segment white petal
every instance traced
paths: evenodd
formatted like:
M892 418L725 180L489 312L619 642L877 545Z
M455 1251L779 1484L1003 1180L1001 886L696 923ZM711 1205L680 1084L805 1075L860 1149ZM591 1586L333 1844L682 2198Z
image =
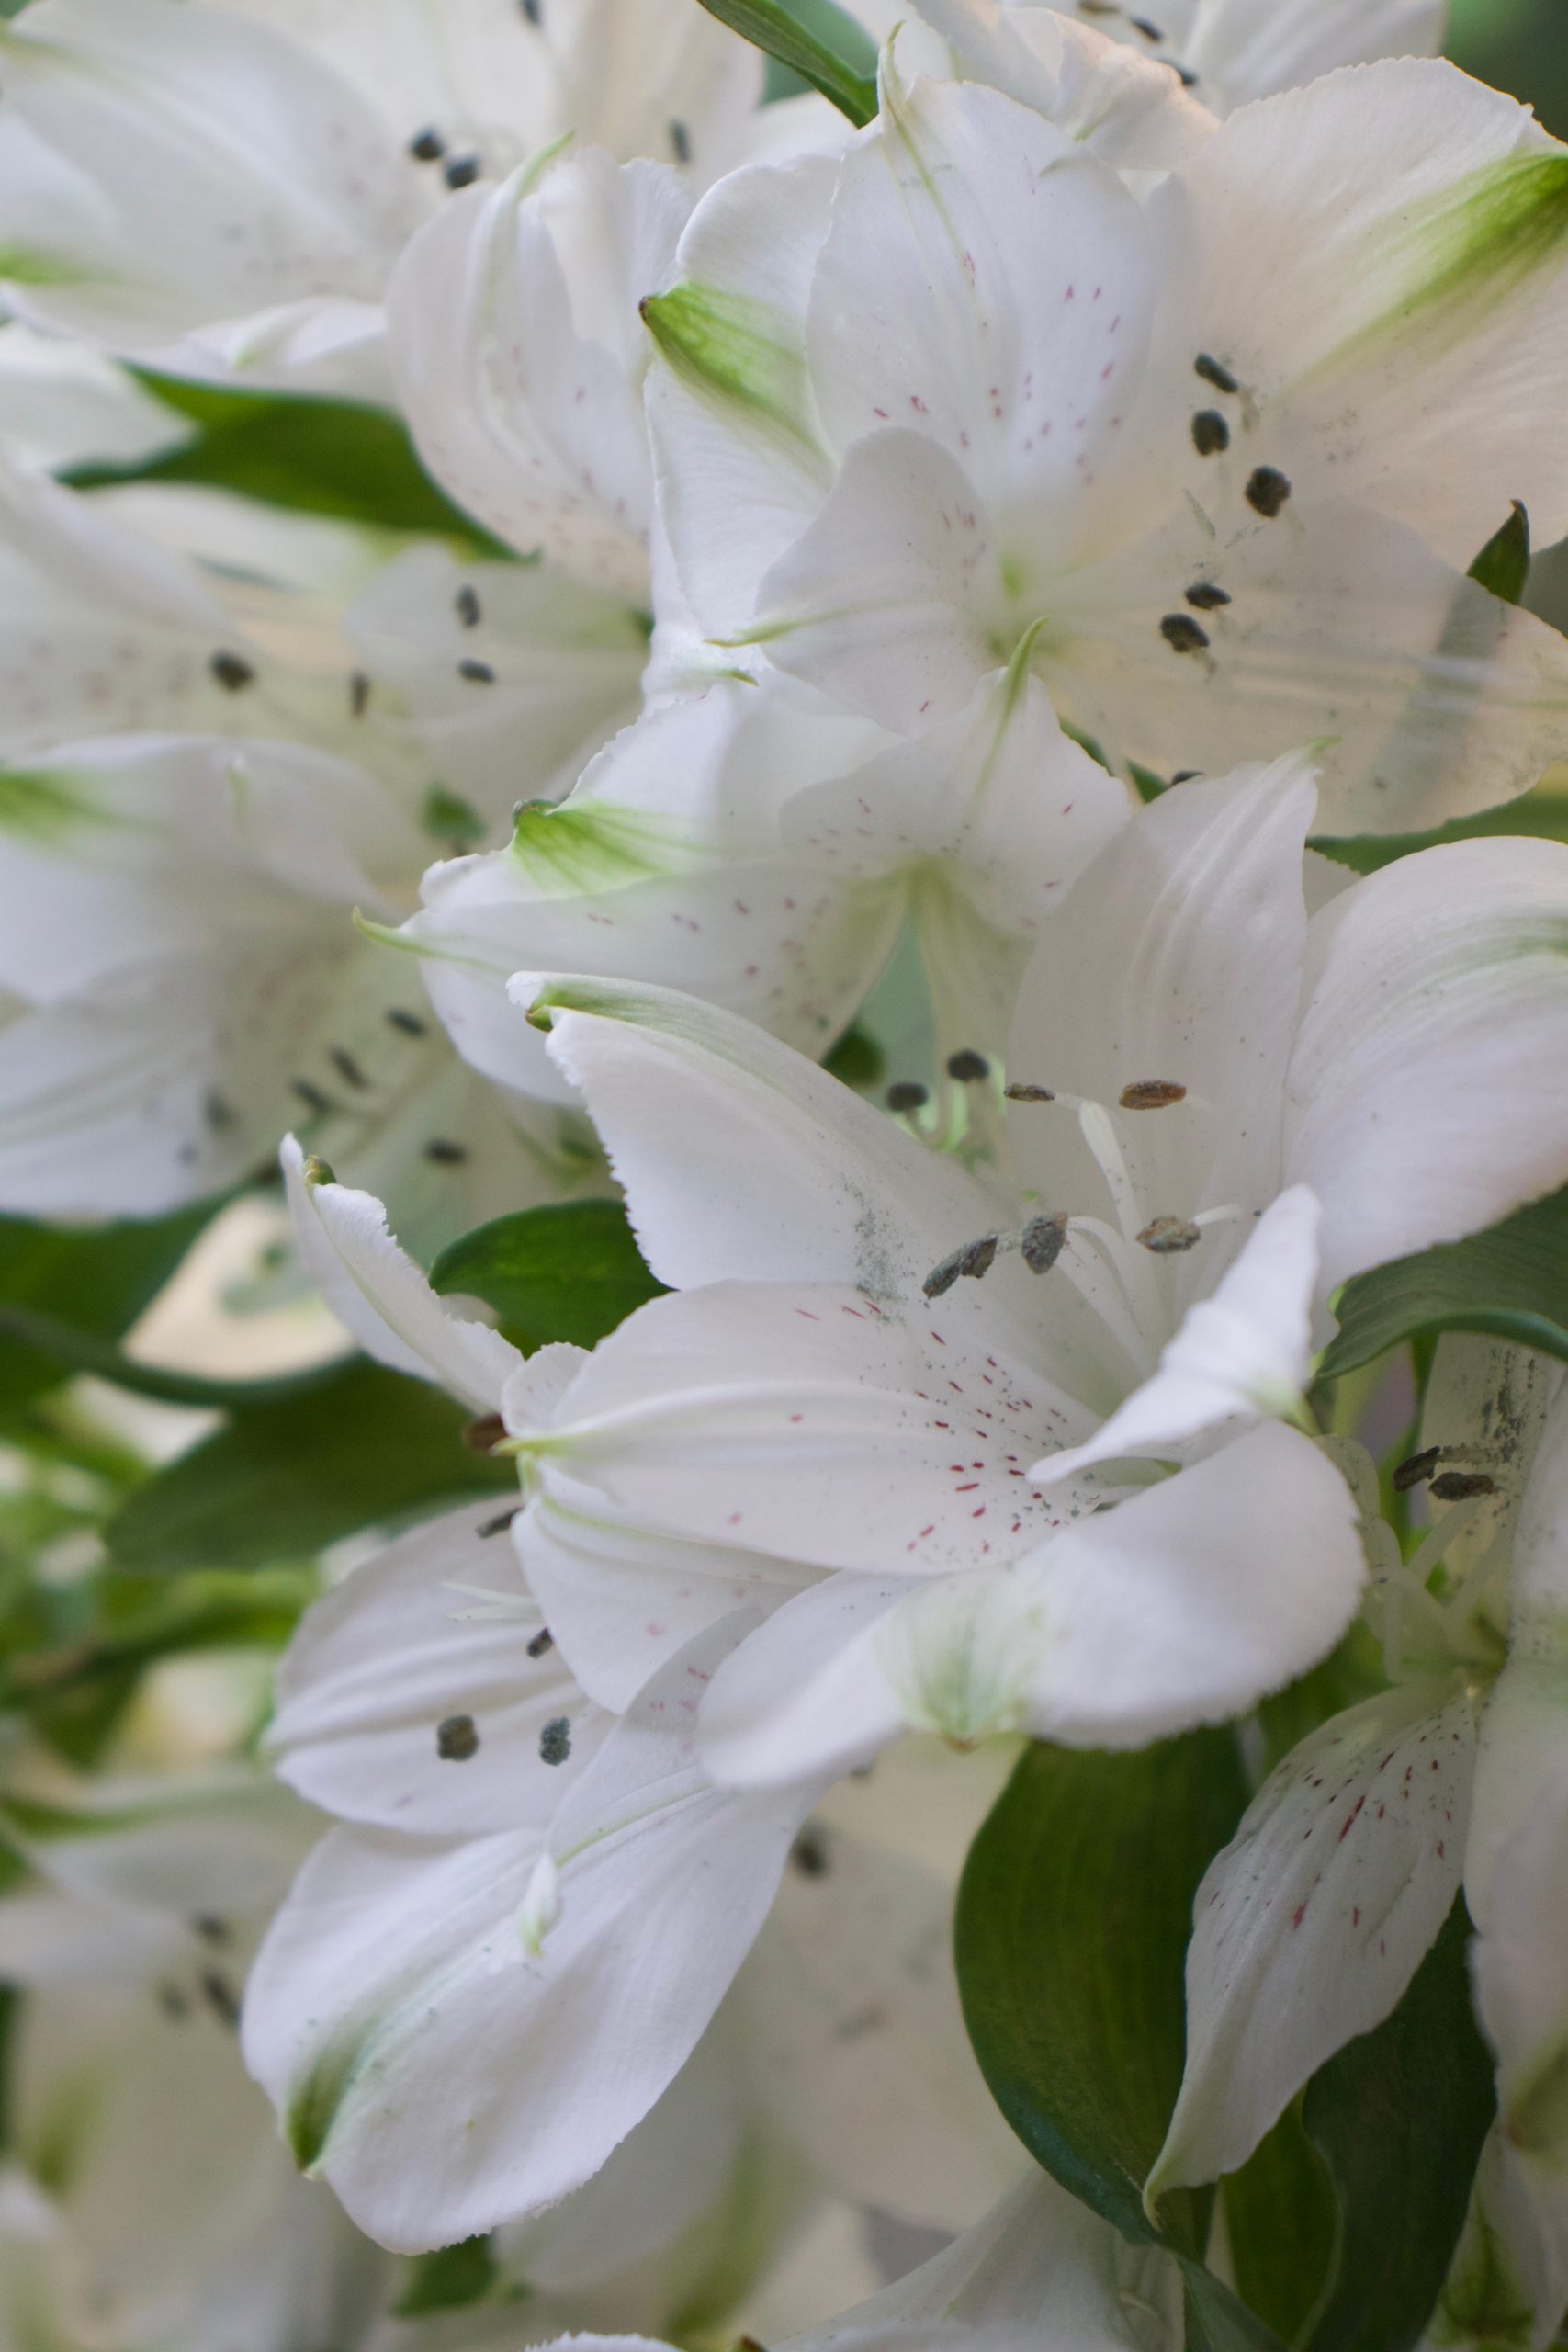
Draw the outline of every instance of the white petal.
M384 1208L373 1197L312 1173L297 1141L287 1137L280 1155L300 1257L332 1308L371 1354L392 1368L447 1387L478 1413L498 1409L508 1379L521 1361L516 1349L488 1327L455 1315L433 1292L422 1272L390 1236Z
M1146 55L1066 15L1033 6L994 5L994 0L921 0L921 19L942 33L964 79L987 83L1041 113L1118 170L1168 170L1182 162L1213 131L1213 119L1162 59Z
M566 1795L543 1852L528 1832L446 1844L368 1831L334 1831L308 1865L260 1953L246 1998L246 2057L285 2113L300 2161L327 2177L352 2215L381 2241L408 2251L472 2234L549 2205L586 2180L653 2104L691 2052L761 1925L813 1786L770 1799L737 1799L713 1791L691 1758L696 1699L732 1634L698 1643L654 1682Z
M1559 1082L1568 1032L1568 848L1495 838L1427 851L1367 877L1312 919L1303 1016L1288 1080L1286 1172L1314 1187L1323 1204L1323 1282L1327 1288L1364 1268L1486 1227L1522 1202L1560 1184L1568 1167L1568 1102Z
M732 1015L667 990L612 981L551 980L520 975L513 989L519 1002L549 1002L552 1058L583 1095L625 1189L644 1253L657 1276L677 1288L728 1279L863 1282L878 1294L918 1283L945 1252L987 1226L986 1195L949 1161L930 1153L815 1065Z
M1446 27L1442 0L1213 0L1199 15L1183 59L1206 82L1219 84L1234 105L1309 83L1336 67L1389 57L1434 55L1441 49Z
M1417 1682L1343 1711L1293 1748L1257 1794L1234 1839L1211 1864L1194 1899L1195 1931L1187 1957L1188 2056L1181 2093L1146 2192L1151 2200L1179 2184L1211 2180L1241 2165L1302 2085L1342 2045L1389 2017L1450 1910L1462 1870L1475 1748L1474 1713L1467 1694L1450 1685Z
M1032 1464L1031 1477L1040 1485L1075 1475L1088 1464L1132 1457L1181 1460L1194 1441L1261 1416L1298 1414L1312 1366L1312 1306L1317 1274L1318 1201L1304 1185L1284 1192L1252 1227L1242 1250L1212 1294L1190 1307L1175 1337L1162 1352L1158 1373L1137 1389L1089 1442Z
M493 1502L445 1514L367 1559L307 1613L278 1668L276 1707L266 1738L280 1774L298 1792L342 1818L423 1836L498 1831L548 1819L567 1781L595 1750L598 1727L550 1640L535 1655L545 1620L528 1600ZM553 1770L540 1760L540 1737L547 1723L565 1715L573 1723L570 1758ZM441 1743L438 1728L453 1718L467 1718L478 1745ZM497 1593L497 1605L485 1607L485 1591Z

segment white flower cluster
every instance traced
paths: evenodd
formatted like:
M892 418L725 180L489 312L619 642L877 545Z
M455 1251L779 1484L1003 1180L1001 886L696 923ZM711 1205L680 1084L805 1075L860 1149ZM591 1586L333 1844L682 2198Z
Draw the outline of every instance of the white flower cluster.
M1568 537L1568 154L1521 106L1439 61L1440 0L932 0L811 34L763 0L31 0L0 27L0 1239L159 1233L285 1174L293 1258L364 1354L231 1387L137 1368L94 1303L40 1283L5 1331L71 1368L232 1411L230 1431L153 1473L61 1418L1 1419L0 1566L16 1464L37 1510L119 1477L125 1525L203 1461L221 1505L193 1559L173 1502L134 1562L160 1589L73 1619L116 1567L37 1551L43 1658L0 1670L0 1980L17 1989L0 2194L1 2352L427 2352L786 2338L800 2352L1377 2352L1552 2344L1568 2303L1568 1329L1504 1263L1529 1218L1568 1245L1568 827L1528 816L1568 741L1568 641L1517 601L1529 544ZM963 1860L1008 1775L1092 1757L1106 1786L1161 1742L1225 1762L1237 1794L1178 1895L1187 2018L1163 2109L1100 2161L1084 2101L998 2060L1061 2004L1086 2054L1096 2026L1044 1970L1000 2025L981 1960L1010 1932ZM57 1692L286 1638L271 1705L197 1745L83 1733ZM1430 2180L1412 2196L1406 2308L1334 2320L1382 2127L1407 2097ZM1289 2160L1291 2243L1326 2173L1340 2203L1316 2321L1258 2288L1246 2216ZM1106 1815L1129 1924L1079 1939L1143 2020L1163 1849ZM528 1233L570 1301L554 1328L511 1311L484 1272ZM222 1550L260 1505L268 1430L286 1500L333 1480L335 1519ZM765 60L720 15L812 71L824 93L767 97ZM1351 1325L1403 1283L1416 1305L1355 1356ZM1117 2042L1107 2098L1159 2082L1162 2064ZM1355 2169L1322 2119L1359 2098ZM1422 2007L1452 1951L1457 2025ZM410 1394L395 1428L344 1401Z

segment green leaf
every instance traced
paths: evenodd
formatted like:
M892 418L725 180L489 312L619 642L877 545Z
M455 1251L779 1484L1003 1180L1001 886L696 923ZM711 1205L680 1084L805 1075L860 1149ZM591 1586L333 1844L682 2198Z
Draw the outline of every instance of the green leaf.
M803 0L798 15L777 0L701 0L709 13L780 64L793 71L827 98L858 128L873 120L878 110L875 48L859 24L828 0Z
M1521 602L1528 580L1531 554L1529 525L1526 508L1516 499L1508 517L1482 549L1469 569L1469 577L1501 600L1516 606Z
M231 1411L278 1401L321 1385L338 1368L333 1363L315 1365L300 1372L252 1382L228 1382L144 1363L130 1357L109 1340L98 1339L55 1317L8 1305L0 1306L0 1340L17 1340L66 1373L89 1374L133 1393L175 1406Z
M354 402L290 393L258 392L191 383L138 369L138 379L167 405L202 429L195 441L142 463L82 467L63 477L80 490L133 481L209 484L286 509L328 515L386 530L434 533L490 555L513 555L444 495L424 472L402 422L387 412Z
M487 2292L497 2275L489 2238L480 2235L415 2258L412 2264L408 2282L394 2307L395 2317L408 2318L472 2304Z
M494 1220L453 1242L438 1256L431 1273L432 1286L440 1294L468 1294L481 1298L497 1311L506 1334L525 1350L558 1340L592 1348L631 1313L664 1290L646 1267L624 1209L617 1202L587 1201L540 1207Z
M1407 1339L1450 1330L1479 1332L1519 1343L1568 1362L1568 1187L1529 1205L1481 1234L1397 1261L1354 1278L1344 1286L1336 1306L1340 1329L1320 1361L1319 1378L1337 1377Z
M155 1296L220 1204L209 1200L158 1220L81 1229L60 1228L20 1218L0 1216L0 1295L16 1309L40 1308L88 1333L110 1340L126 1330ZM11 1412L63 1377L60 1365L50 1354L0 1331L0 1412Z
M983 2073L1007 2120L1046 2170L1136 2243L1156 2237L1142 2204L1141 2187L1163 2142L1182 2075L1185 2030L1183 1967L1194 1893L1208 1860L1231 1837L1247 1802L1247 1787L1232 1735L1205 1729L1134 1754L1074 1751L1036 1744L1028 1749L973 1845L960 1887L955 1928L958 1973L967 2028ZM1160 2213L1168 2243L1189 2256L1202 2254L1207 2198L1187 2189L1170 2194Z
M1285 2352L1280 2337L1223 2283L1193 2261L1184 2260L1186 2352Z
M123 1566L152 1573L216 1566L243 1568L304 1558L346 1535L442 1502L516 1486L513 1467L465 1448L463 1411L421 1383L357 1361L304 1394L251 1409L138 1488L107 1523L104 1535L111 1558Z
M1464 2222L1474 2170L1495 2111L1494 2066L1473 2019L1467 1961L1470 1924L1461 1897L1397 2008L1384 2025L1346 2045L1312 2080L1303 2107L1305 2130L1328 2168L1337 2205L1336 2261L1332 2282L1301 2340L1302 2352L1414 2352L1438 2301Z
M1504 836L1568 840L1568 794L1538 789L1518 799L1450 822L1443 827L1420 834L1353 837L1314 836L1311 847L1364 876L1423 849L1468 840Z
M1290 2106L1242 2169L1227 2177L1223 2186L1229 2245L1237 2288L1248 2307L1288 2341L1293 2341L1324 2291L1334 2258L1336 2211L1327 2174L1304 2131L1298 2100Z

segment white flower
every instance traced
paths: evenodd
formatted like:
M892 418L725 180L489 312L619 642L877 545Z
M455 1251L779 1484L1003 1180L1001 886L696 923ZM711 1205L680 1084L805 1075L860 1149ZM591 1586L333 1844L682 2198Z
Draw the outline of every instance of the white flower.
M1568 487L1550 413L1568 264L1568 156L1518 106L1438 62L1403 60L1350 69L1240 109L1140 204L1111 168L1029 108L982 85L884 80L884 113L841 159L735 174L699 204L679 246L680 283L647 306L665 364L648 379L661 508L682 595L716 645L762 650L775 666L900 732L942 723L1025 642L1062 715L1122 763L1210 773L1321 737L1328 830L1414 829L1523 790L1568 741L1568 658L1557 635L1467 581L1466 566L1521 499L1544 542L1568 526Z
M1568 1744L1562 1728L1568 1661L1563 1632L1568 1588L1568 1417L1559 1364L1487 1340L1447 1338L1438 1348L1412 1472L1433 1482L1432 1529L1405 1566L1391 1532L1375 1524L1376 1492L1368 1464L1366 1507L1381 1561L1373 1590L1392 1687L1332 1717L1300 1743L1270 1775L1199 1889L1189 1962L1186 2079L1147 2195L1239 2166L1297 2090L1331 2054L1393 2012L1462 1888L1478 1933L1472 1966L1479 2015L1498 2059L1499 2121L1475 2184L1475 2226L1489 2236L1488 2262L1531 2319L1529 2343L1550 2342L1568 2293L1568 2204L1561 2181L1565 2136L1557 2090L1565 2027L1561 1942L1568 1884Z
M10 2041L11 2144L18 2165L35 2170L48 2202L13 2179L4 2199L6 2296L35 2298L17 2342L87 2343L122 2352L152 2343L180 2352L220 2340L239 2352L276 2352L285 2343L361 2341L387 2290L387 2266L323 2193L298 2181L240 2058L236 2031L244 1970L259 1928L310 1839L310 1818L285 1792L236 1770L191 1781L110 1781L59 1803L12 1790L0 1798L0 1836L36 1874L0 1902L0 1977L23 1991Z
M424 2246L557 2209L520 2236L515 2257L532 2279L564 2285L589 2242L601 2277L641 2250L615 2237L626 2202L647 2234L673 2241L725 2188L749 2136L784 2133L838 2189L926 2225L964 2222L1011 2177L1018 2156L980 2085L959 2025L941 1882L838 1829L818 1829L782 1895L778 1882L819 1786L739 1797L712 1785L694 1755L697 1698L753 1616L739 1590L732 1622L705 1629L615 1718L587 1699L516 1569L494 1501L433 1520L359 1569L308 1617L283 1672L272 1738L286 1779L344 1822L312 1856L265 1945L246 2000L246 2048L303 2164L327 2177L360 2223L395 2246ZM446 1309L390 1239L377 1204L308 1170L292 1146L284 1159L305 1257L332 1302L374 1354L522 1422L536 1421L583 1357L555 1346L524 1363L500 1336Z
M181 372L386 398L381 300L397 254L456 187L507 172L541 146L570 132L626 156L649 153L692 167L699 184L743 153L761 86L761 59L704 13L677 0L550 0L536 10L500 0L452 0L436 19L418 0L258 0L232 10L169 0L47 0L0 31L7 115L0 137L0 229L6 301L19 317ZM816 102L797 130L817 129Z
M588 1101L653 1272L673 1287L604 1341L532 1430L508 1416L533 1497L518 1534L530 1581L588 1690L615 1706L665 1657L731 1611L738 1581L769 1616L716 1675L703 1705L704 1752L722 1779L761 1788L858 1762L906 1723L965 1740L1005 1727L1095 1745L1132 1745L1245 1708L1325 1652L1354 1610L1364 1570L1354 1505L1337 1468L1301 1427L1315 1305L1361 1268L1475 1228L1562 1179L1568 1118L1554 1079L1568 1023L1568 854L1501 840L1423 854L1346 889L1308 920L1301 893L1311 785L1291 763L1278 772L1168 793L1115 837L1054 920L1024 984L1009 1080L1055 1092L1012 1113L1020 1186L1007 1200L921 1148L795 1055L694 1001L600 981L517 979L516 993L549 1011L552 1051Z

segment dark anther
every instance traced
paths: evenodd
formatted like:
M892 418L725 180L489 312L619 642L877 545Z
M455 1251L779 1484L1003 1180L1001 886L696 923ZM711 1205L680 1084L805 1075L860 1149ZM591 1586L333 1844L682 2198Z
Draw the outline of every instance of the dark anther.
M541 1731L538 1751L542 1761L548 1765L558 1766L566 1761L570 1752L570 1719L564 1716L549 1719Z
M234 1124L235 1113L225 1098L215 1089L207 1093L204 1102L204 1116L209 1126L215 1131L226 1129Z
M228 1922L219 1915L203 1913L195 1916L190 1922L194 1932L210 1945L220 1947L231 1940L231 1931Z
M1049 1272L1060 1256L1067 1234L1067 1218L1060 1213L1033 1216L1023 1227L1021 1245L1022 1258L1030 1272L1038 1274Z
M201 1992L220 2021L231 2030L238 2030L241 2013L239 2000L228 1981L218 1970L205 1971L199 1980Z
M1130 17L1129 21L1134 28L1148 40L1156 43L1162 42L1165 37L1160 28L1145 18Z
M457 616L463 627L471 628L479 625L481 617L481 608L477 592L470 584L465 583L457 591L454 601Z
M1175 653L1188 655L1206 650L1211 645L1210 638L1199 624L1187 614L1170 614L1162 617L1159 626L1161 635Z
M671 119L668 126L668 130L671 150L678 164L684 165L691 162L691 142L686 125L679 119Z
M388 1010L386 1018L389 1023L408 1035L418 1037L427 1035L427 1023L408 1009L393 1007Z
M738 2340L737 2352L768 2352L768 2348L760 2343L758 2339L749 2335L743 2335ZM1089 0L1080 0L1080 6L1088 6Z
M1247 503L1259 514L1269 520L1279 515L1291 495L1292 488L1288 478L1275 468L1260 467L1253 470L1244 492Z
M504 1421L500 1412L491 1412L476 1418L466 1424L462 1432L462 1442L467 1449L477 1453L489 1453L506 1433Z
M479 176L481 166L478 155L469 154L452 158L444 166L443 176L449 188L456 190L473 184Z
M457 664L457 674L468 683L490 684L494 682L495 674L493 668L486 662L471 659L465 659Z
M255 674L252 665L238 655L227 650L220 650L212 655L209 665L212 675L227 692L238 692L253 683Z
M986 1057L972 1049L961 1049L949 1057L946 1063L947 1074L955 1080L964 1083L985 1080L989 1074L989 1064Z
M1397 1465L1392 1475L1392 1486L1395 1492L1404 1493L1429 1479L1440 1457L1441 1447L1434 1445L1407 1458Z
M997 1256L1000 1237L992 1233L982 1237L953 1251L928 1274L921 1286L927 1299L934 1299L944 1295L962 1277L979 1279L989 1271Z
M925 1085L917 1080L894 1081L886 1091L886 1100L888 1107L897 1113L912 1112L923 1106L929 1101L929 1091Z
M356 1089L364 1090L370 1084L357 1061L348 1050L340 1046L334 1046L330 1049L329 1057L346 1082Z
M1048 1102L1056 1100L1055 1091L1045 1086L1026 1082L1009 1083L1003 1091L1007 1100L1022 1102Z
M1151 1080L1133 1082L1123 1088L1118 1099L1120 1106L1125 1109L1143 1111L1168 1107L1183 1100L1187 1091L1185 1086L1172 1081Z
M438 131L432 126L420 130L410 141L408 152L417 161L428 163L439 160L445 153L445 143Z
M1139 1243L1155 1254L1170 1254L1185 1252L1196 1246L1201 1238L1201 1228L1194 1223L1170 1216L1162 1216L1140 1231L1136 1238Z
M825 1833L814 1825L801 1831L791 1849L790 1859L793 1865L801 1875L810 1878L819 1878L827 1874L829 1868L829 1855Z
M1199 610L1210 611L1222 608L1229 605L1232 599L1229 594L1212 582L1195 582L1184 592L1186 602Z
M520 0L522 12L529 23L536 28L540 25L542 17L541 0Z
M548 1627L543 1627L531 1638L526 1645L527 1656L534 1659L539 1659L554 1647L554 1637Z
M1455 1502L1496 1492L1495 1482L1487 1474L1448 1471L1431 1479L1429 1490L1434 1498L1448 1502Z
M1077 0L1078 12L1085 17L1103 17L1121 13L1119 6L1115 5L1115 0Z
M1196 73L1174 61L1166 61L1176 74L1184 88L1192 88L1198 85L1200 77Z
M476 1532L480 1539L492 1538L507 1530L522 1507L521 1505L513 1505L481 1523Z
M459 1165L465 1163L468 1155L465 1146L449 1138L436 1137L427 1142L423 1148L423 1157L435 1165Z
M1200 455L1205 457L1223 452L1228 447L1230 440L1230 427L1224 417L1216 410L1205 410L1194 413L1191 424L1191 435L1194 446Z
M1201 775L1202 771L1182 770L1175 773L1170 779L1172 786L1179 785L1187 781L1193 780Z
M479 1748L479 1736L473 1717L466 1713L457 1713L443 1719L436 1728L436 1746L438 1757L444 1760L466 1761L471 1759Z
M364 671L355 671L351 675L349 683L351 716L356 718L363 717L368 705L371 689L371 679Z
M1239 389L1238 381L1231 371L1207 353L1199 353L1194 361L1194 370L1199 377L1224 394L1235 394Z
M319 1114L325 1114L332 1107L328 1097L310 1080L296 1076L290 1082L292 1090L308 1109Z

